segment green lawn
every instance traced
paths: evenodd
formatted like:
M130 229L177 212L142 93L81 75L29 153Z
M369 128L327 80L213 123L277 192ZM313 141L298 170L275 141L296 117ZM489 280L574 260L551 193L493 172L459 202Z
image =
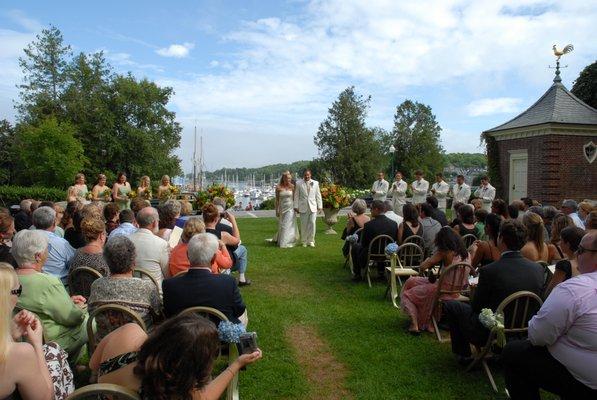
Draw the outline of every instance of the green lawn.
M307 248L279 249L265 242L266 238L271 237L276 228L275 219L239 219L243 242L249 249L249 275L254 285L241 289L249 311L249 329L257 331L264 358L241 374L240 383L241 399L463 399L498 399L506 396L493 393L485 374L480 370L468 374L452 359L449 344L440 344L430 333L416 338L405 333L407 318L383 298L385 285L378 281L371 290L366 284L352 284L348 269L343 269L342 242L338 236L323 234L324 227L319 217L315 249ZM503 382L500 371L494 368L495 375L503 394ZM345 220L341 219L337 227L343 226Z

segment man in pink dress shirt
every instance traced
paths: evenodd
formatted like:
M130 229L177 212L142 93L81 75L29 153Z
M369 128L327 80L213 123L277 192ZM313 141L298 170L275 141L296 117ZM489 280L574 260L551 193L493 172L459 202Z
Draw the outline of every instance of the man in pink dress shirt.
M584 236L577 251L578 267L581 274L565 281L555 287L537 314L529 323L528 340L513 341L507 344L502 355L505 371L506 385L512 399L540 399L539 388L558 394L563 399L597 399L597 232L593 231Z

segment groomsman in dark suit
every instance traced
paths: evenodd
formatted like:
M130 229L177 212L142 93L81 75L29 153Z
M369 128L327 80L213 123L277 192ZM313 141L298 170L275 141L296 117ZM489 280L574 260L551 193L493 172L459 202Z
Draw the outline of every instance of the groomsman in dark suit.
M372 219L368 222L364 224L360 243L354 244L352 250L353 264L354 268L353 272L355 281L360 280L362 271L366 268L366 262L369 246L372 240L379 235L389 235L395 240L397 239L398 229L397 223L384 215L386 209L384 202L378 200L374 200L371 205L371 215Z
M462 364L469 363L471 353L470 344L483 345L487 339L489 332L479 321L478 317L482 309L488 308L494 311L505 298L518 291L531 291L539 296L543 285L543 268L538 264L521 256L520 249L524 246L526 239L526 230L522 224L514 220L506 220L501 225L498 240L498 247L503 254L500 259L480 269L479 276L479 281L470 305L459 301L448 301L444 303L443 309L450 328L452 352L456 354Z

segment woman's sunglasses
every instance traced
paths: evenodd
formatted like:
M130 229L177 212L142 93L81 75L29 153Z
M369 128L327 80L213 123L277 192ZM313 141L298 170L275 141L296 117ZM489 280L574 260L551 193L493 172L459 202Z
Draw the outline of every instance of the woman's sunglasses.
M19 285L18 289L12 289L11 291L11 295L13 295L20 296L22 292L22 285Z

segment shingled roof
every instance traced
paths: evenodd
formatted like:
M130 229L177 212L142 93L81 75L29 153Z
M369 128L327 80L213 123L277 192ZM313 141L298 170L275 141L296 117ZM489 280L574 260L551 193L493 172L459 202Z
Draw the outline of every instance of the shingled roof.
M524 112L507 122L503 124L486 131L490 133L500 131L549 123L570 124L597 125L597 110L588 105L568 91L557 74L553 84L541 98Z

